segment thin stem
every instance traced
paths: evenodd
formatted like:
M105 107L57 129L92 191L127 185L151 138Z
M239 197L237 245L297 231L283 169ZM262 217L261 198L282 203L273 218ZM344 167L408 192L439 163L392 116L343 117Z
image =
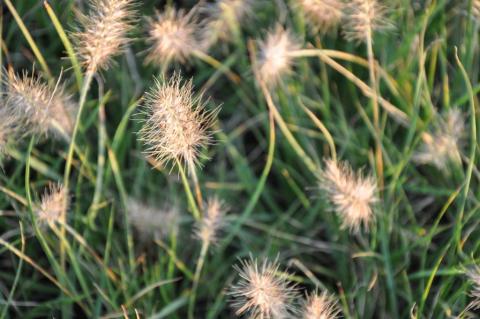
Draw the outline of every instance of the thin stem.
M378 84L376 80L375 63L373 48L371 29L368 29L367 38L366 36L367 46L367 51L369 66L369 73L371 85L374 93L371 97L373 112L373 122L376 134L375 138L376 144L376 161L378 178L377 179L379 185L379 189L382 190L383 188L383 159L382 155L381 134L381 130L379 121L380 113L378 103L379 89Z
M176 160L177 164L179 168L179 170L184 187L190 207L192 211L193 216L196 220L200 219L201 214L198 208L191 190L190 187L185 171L181 162L177 159Z
M73 154L81 118L82 112L83 111L86 99L94 73L92 72L87 72L80 94L77 117L76 118L74 128L72 134L71 140L69 145L65 167L64 176L64 186L67 191L69 190L69 182L73 158ZM65 248L62 240L61 242L60 249L60 258L62 266L65 266ZM63 226L66 222L66 212L62 212L61 221ZM65 229L62 225L60 230L63 237L65 235Z
M196 294L198 287L201 274L205 261L209 246L209 242L207 241L202 241L202 245L201 250L196 267L195 274L194 274L192 290L190 296L188 310L188 318L190 319L194 319L194 310L195 306Z
M198 206L201 209L199 210L203 210L203 201L202 194L198 178L196 171L196 169L194 165L190 165L189 171L192 177L193 182L194 184L195 194Z

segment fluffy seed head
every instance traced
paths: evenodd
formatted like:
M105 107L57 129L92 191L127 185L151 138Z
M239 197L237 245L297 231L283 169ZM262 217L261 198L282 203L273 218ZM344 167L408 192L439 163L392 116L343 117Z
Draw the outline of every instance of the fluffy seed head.
M212 133L210 129L214 122L218 109L212 112L207 111L201 96L194 95L192 81L183 82L180 75L174 75L169 81L161 83L155 78L155 85L146 96L144 111L146 119L140 133L140 138L147 146L145 153L155 158L159 165L165 165L169 162L177 160L186 164L189 169L193 168L198 162L200 150L210 144L212 139Z
M176 60L182 63L189 59L194 50L198 49L200 46L196 33L199 26L193 16L193 10L188 15L182 10L178 11L171 7L167 7L163 13L158 13L155 19L149 19L149 40L153 45L147 58L147 62L152 62L160 65L167 64L172 60Z
M472 3L472 13L475 19L480 19L480 0L473 0Z
M300 42L288 31L279 26L273 31L269 32L264 40L259 42L258 73L260 79L264 81L266 85L273 86L279 82L284 75L290 73L293 62L293 57L289 54L301 48Z
M378 201L376 194L377 190L375 179L371 176L364 177L360 172L355 173L347 163L343 162L336 162L332 160L325 160L325 170L320 175L320 189L324 190L329 200L342 220L342 228L347 228L352 232L358 232L362 224L367 231L372 222L374 221L373 204Z
M478 267L473 268L475 269L470 269L466 273L470 280L473 284L473 288L470 294L473 298L474 299L471 303L469 307L472 309L480 309L480 268Z
M133 9L133 0L90 0L90 10L88 14L80 16L81 25L80 30L73 35L75 41L78 54L82 60L83 65L87 68L87 72L95 72L99 69L107 69L113 56L120 53L129 40L126 35L132 28L132 21L135 15Z
M225 225L225 214L228 210L224 202L218 199L218 197L211 197L207 202L205 214L199 223L196 228L195 234L197 238L201 240L202 242L211 244L216 242L218 238L218 234Z
M67 134L71 133L73 126L73 117L76 109L75 105L65 93L62 86L52 86L43 81L38 76L30 75L25 71L19 76L10 71L7 77L4 81L6 85L6 97L5 102L11 114L16 114L16 118L20 120L24 125L17 124L17 127L22 126L26 134L45 134L49 132Z
M21 124L22 120L18 113L8 107L8 105L3 102L0 106L0 160L5 154L8 146L10 142L13 142L20 137L22 129Z
M132 198L127 201L127 206L130 222L138 234L141 240L145 242L157 239L162 239L166 237L178 227L180 220L180 214L177 207L174 205L165 205L165 207L161 209L146 204Z
M250 15L252 11L253 1L251 0L218 0L212 4L206 4L200 9L207 14L207 17L202 32L203 33L202 40L202 47L207 48L219 41L228 41L232 39L235 33L240 27L241 22Z
M366 42L367 39L373 37L373 32L391 29L393 25L386 17L387 9L376 0L351 0L347 5L346 10L344 35L347 40L362 42Z
M324 33L329 31L337 27L341 20L343 16L343 12L345 4L339 0L299 0L298 3L307 20L312 27L317 31Z
M423 143L420 149L413 157L416 162L422 164L431 164L442 170L446 170L449 163L461 163L461 142L465 129L465 120L463 114L457 109L451 109L442 116L438 115L432 131L423 135Z
M337 302L336 298L326 292L322 292L321 294L315 293L308 295L304 305L303 312L303 319L334 319L338 318L340 311L337 306Z
M278 259L272 262L265 260L259 265L256 259L252 259L242 261L240 266L235 266L236 271L239 273L240 279L235 285L231 286L228 292L234 299L232 305L236 310L235 314L238 316L246 315L250 318L262 318L267 319L290 318L296 311L293 302L297 295L296 287L287 278L289 274L279 273L279 268Z
M69 204L69 197L67 189L63 185L59 184L51 184L48 189L43 196L40 204L36 210L37 217L38 223L52 225L56 223L61 221L62 217L66 212L68 208Z

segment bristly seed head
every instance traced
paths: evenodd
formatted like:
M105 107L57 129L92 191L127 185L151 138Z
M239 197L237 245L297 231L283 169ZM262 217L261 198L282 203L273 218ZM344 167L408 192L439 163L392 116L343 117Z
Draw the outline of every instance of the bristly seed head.
M268 33L265 39L259 42L258 70L258 74L261 80L268 86L274 86L281 80L283 76L291 72L291 68L293 63L293 57L289 54L301 48L300 42L293 35L293 34L279 26L277 26L275 30Z
M0 160L6 155L6 151L9 144L14 142L21 137L22 131L22 119L20 115L16 111L12 109L5 103L1 103L0 108Z
M17 75L10 71L4 81L6 86L6 94L5 103L10 111L10 113L17 114L16 118L22 123L16 125L23 128L23 134L33 134L62 133L69 136L73 128L73 118L76 110L76 106L64 92L63 86L59 85L55 87L41 80L39 76L30 75L25 71L21 76Z
M192 80L183 83L180 75L173 75L172 79L162 83L155 79L155 86L147 93L143 112L146 116L143 127L140 131L140 138L147 146L145 153L155 159L159 165L165 165L172 161L178 161L186 164L188 169L193 169L198 162L201 149L205 147L212 142L212 133L211 128L218 112L218 108L213 111L207 111L202 96L194 95Z
M265 260L259 265L256 259L251 258L250 260L243 260L240 266L235 266L235 270L239 273L240 279L235 285L231 286L228 292L234 299L232 305L236 311L235 314L238 316L246 315L250 318L279 319L290 318L297 310L293 302L297 296L297 288L287 279L289 274L279 272L279 268L278 259L271 262Z
M345 14L345 24L344 35L347 40L362 42L366 42L368 38L372 39L374 31L381 31L391 29L393 28L393 24L386 18L387 10L385 6L376 0L350 0L346 7Z
M45 224L52 225L58 222L61 222L62 218L67 211L69 204L69 196L68 191L63 185L59 184L51 184L48 189L43 196L41 202L38 206L36 210L37 220L40 224Z
M100 69L107 69L113 56L120 53L129 41L126 35L132 28L132 22L136 16L133 10L133 0L90 0L90 9L89 14L80 16L81 30L73 34L73 38L76 44L78 54L82 60L82 64L86 67L87 72L94 73Z
M192 53L201 46L197 38L197 34L199 26L193 14L195 9L187 14L182 10L178 11L171 7L167 7L163 13L157 13L156 19L149 19L149 41L153 44L149 54L146 58L147 62L152 62L161 65L167 64L172 60L176 60L183 63L191 57Z
M456 164L461 163L461 154L462 138L465 132L465 120L463 114L457 109L451 109L442 116L438 114L434 123L434 127L432 131L423 135L423 143L419 151L416 152L413 157L414 161L421 164L431 164L435 166L439 169L447 172L448 164L452 163Z
M208 15L203 25L202 32L202 48L207 49L218 41L230 41L235 35L236 30L240 30L240 23L252 13L253 0L218 0L212 4L206 4L202 6L200 11L204 12Z
M469 307L471 309L480 309L480 268L476 265L474 268L467 271L466 273L470 280L473 284L473 288L470 294L474 299L470 304Z
M203 217L199 222L196 228L195 233L196 237L204 243L215 244L218 238L218 234L225 225L225 213L229 210L225 203L216 197L211 197L207 202L205 213Z
M355 173L349 165L345 162L338 162L331 160L325 160L325 170L320 174L319 188L326 192L328 198L335 208L336 212L342 220L342 228L347 228L352 232L358 232L363 224L365 230L368 231L370 225L375 219L372 205L378 202L376 182L372 176L365 177L359 172Z
M325 291L320 294L316 293L316 292L309 295L305 301L303 309L303 319L335 319L339 316L340 310L337 306L337 299Z
M323 33L325 33L337 27L341 21L343 16L343 12L345 5L343 1L339 0L299 0L298 3L307 20L314 30Z
M167 205L162 209L145 204L130 197L127 202L127 208L129 215L129 220L130 222L137 232L141 241L145 242L157 239L163 239L176 230L179 225L180 219L180 213L176 205Z
M472 3L472 13L474 18L479 19L480 19L480 0L473 0Z

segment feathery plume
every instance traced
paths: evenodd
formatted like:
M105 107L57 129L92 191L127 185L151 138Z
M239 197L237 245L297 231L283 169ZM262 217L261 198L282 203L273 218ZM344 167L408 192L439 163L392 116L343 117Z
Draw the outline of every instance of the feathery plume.
M258 70L259 77L268 85L273 86L279 82L284 75L290 73L293 62L293 58L290 53L301 48L300 42L293 35L293 34L279 26L277 26L275 30L268 33L265 39L259 43Z
M88 15L81 15L79 19L81 24L80 30L72 35L77 47L78 54L87 70L88 73L94 73L100 69L107 69L113 56L120 53L129 40L126 35L132 28L132 22L135 15L133 9L133 0L90 0L90 9Z
M476 19L480 19L480 0L473 0L472 3L472 13L473 15Z
M152 62L160 65L167 64L172 60L176 60L182 63L189 59L193 52L199 48L200 44L197 38L198 23L193 15L195 8L187 14L182 10L176 10L171 7L167 7L163 13L157 13L156 19L149 19L149 40L153 45L146 59L147 62Z
M469 309L480 309L480 269L477 265L474 269L470 269L466 273L470 280L473 284L473 288L470 294L474 299L469 305Z
M8 145L16 139L20 137L22 128L21 123L22 119L18 114L9 108L6 104L2 103L0 106L0 160L5 155Z
M208 48L218 41L229 41L234 36L234 32L240 28L240 23L252 13L253 0L218 0L212 4L206 4L200 9L208 15L202 30L202 48Z
M305 301L303 311L303 319L334 319L338 318L340 311L337 306L337 301L335 297L326 292L319 294L315 292L307 296L307 298Z
M180 74L174 74L172 78L165 83L161 83L155 78L155 86L147 93L143 112L147 117L140 132L140 138L147 146L145 153L155 158L159 165L165 165L172 161L177 160L186 164L188 169L193 169L198 162L199 153L201 149L211 143L212 135L210 129L214 122L218 109L211 111L207 111L202 96L194 95L192 80L183 83Z
M127 208L129 215L129 219L132 225L139 235L140 239L145 242L155 239L162 239L166 237L178 227L180 220L180 214L176 205L167 205L162 209L141 203L141 202L130 197L127 202Z
M48 132L57 133L70 134L73 127L73 118L75 113L76 107L69 97L66 95L62 86L54 87L42 81L40 77L23 72L21 76L9 72L6 81L6 100L7 108L18 114L17 119L20 118L24 125L20 125L24 128L26 134L47 134Z
M218 238L218 234L220 230L224 227L225 223L225 214L228 210L224 202L218 199L218 197L211 197L207 202L206 208L206 212L203 217L200 221L196 228L195 233L196 237L202 241L202 242L211 244L216 242Z
M446 170L449 163L461 163L461 142L465 129L465 120L463 114L457 109L451 109L442 116L438 115L432 131L423 135L423 143L418 151L413 156L414 161L420 164L431 164L442 170Z
M40 203L36 209L37 221L41 224L45 224L52 225L56 223L61 221L63 214L65 214L68 208L69 204L69 197L67 189L63 185L59 184L51 184L48 189L43 196Z
M339 0L299 0L298 3L305 17L309 24L313 27L315 31L318 31L322 33L325 33L337 27L341 21L343 16L343 12L345 4Z
M387 8L376 0L350 0L345 9L345 24L344 35L347 40L351 41L366 42L368 38L373 38L373 31L380 31L390 29L393 27L392 23L386 18Z
M235 270L239 273L240 279L235 285L231 286L228 292L234 299L232 305L236 310L235 314L238 316L247 315L251 318L256 318L273 319L286 318L294 314L296 310L292 302L297 297L297 288L287 278L289 274L279 273L279 264L277 259L272 262L265 260L259 265L256 259L250 258L250 260L243 260L240 266L235 266Z
M374 178L371 176L364 177L360 172L355 173L349 165L345 162L338 162L331 160L325 160L325 170L320 175L319 187L326 192L328 198L335 208L336 212L342 220L342 228L347 228L352 232L358 232L362 224L367 231L369 226L374 220L374 215L372 205L378 201L376 184Z

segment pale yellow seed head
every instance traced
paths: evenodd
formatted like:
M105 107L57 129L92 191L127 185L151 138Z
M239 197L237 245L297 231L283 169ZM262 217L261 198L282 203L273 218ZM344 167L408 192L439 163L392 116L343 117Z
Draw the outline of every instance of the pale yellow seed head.
M205 103L200 96L194 95L192 81L183 82L180 75L174 75L170 80L162 83L155 79L155 86L147 93L143 112L146 117L144 124L140 132L140 140L146 144L145 153L155 159L159 165L165 165L172 161L178 161L184 163L190 169L195 167L199 159L200 151L212 142L212 135L211 128L216 118L217 110L210 112L205 109Z
M147 62L152 62L159 65L168 64L170 61L175 60L183 63L189 59L195 50L199 50L200 46L197 35L199 26L194 17L193 11L187 14L182 10L178 11L171 7L167 7L164 12L157 14L156 19L149 19L149 40L152 46L147 57Z
M246 315L250 318L262 318L266 319L291 318L296 311L296 309L293 302L297 296L297 291L295 286L286 278L290 275L285 273L280 273L278 261L276 260L272 262L265 260L260 264L254 259L242 261L240 266L235 266L236 271L239 273L240 279L236 284L230 287L228 294L233 297L232 305L237 316L241 316Z
M478 20L480 20L480 0L472 0L472 13L474 18Z
M293 36L293 34L281 27L278 27L274 30L269 32L264 40L259 42L258 71L258 75L263 82L268 86L273 86L279 83L284 75L291 73L294 58L289 54L301 48L300 42Z
M58 222L62 222L62 217L67 211L69 204L69 198L68 191L63 185L59 184L52 184L43 196L41 202L38 206L36 210L37 220L40 224L44 224L53 225Z
M461 156L462 138L465 133L465 119L463 114L457 109L451 109L443 115L437 115L434 123L433 128L430 132L423 135L423 143L418 151L413 156L414 161L420 164L430 164L435 166L439 169L448 172L448 165L452 163L457 164L461 163Z
M385 6L376 0L350 0L347 5L345 12L344 35L347 40L362 42L367 42L367 39L373 40L373 33L376 31L384 31L393 28L392 23L386 18L387 10Z
M341 21L343 16L343 12L345 5L343 1L337 0L298 0L298 5L301 9L306 19L311 27L316 31L321 33L325 33L337 27Z
M219 233L225 225L225 214L228 210L228 208L223 201L222 201L217 197L211 197L207 202L205 211L204 215L198 224L196 228L195 233L196 237L202 241L203 243L214 244L217 242Z
M135 17L135 13L132 8L134 3L133 0L90 0L90 10L88 14L80 17L81 26L79 31L73 35L76 45L77 52L87 72L94 73L100 69L107 69L111 62L112 57L122 52L125 46L129 41L127 34L132 28L132 22Z
M17 75L10 71L6 81L6 98L5 102L11 114L16 114L16 118L23 124L17 124L17 128L21 126L24 134L43 134L52 133L56 136L63 135L70 135L73 127L74 116L77 108L76 105L65 92L63 86L59 85L53 86L42 80L39 76L29 75L26 71L21 75Z
M469 306L470 309L480 309L480 268L477 266L467 271L466 273L469 279L472 282L473 286L470 295L473 299Z
M199 10L203 12L207 15L202 30L202 48L207 49L211 46L219 41L230 42L235 35L235 32L239 30L241 26L241 24L252 12L253 0L218 0L212 4L206 4Z
M340 311L337 306L337 302L336 298L326 292L322 292L321 294L315 293L308 295L305 301L303 309L303 319L334 319L338 318Z
M175 205L166 205L162 208L158 208L141 202L130 197L127 202L127 208L129 216L129 221L136 231L141 241L145 242L157 239L163 239L176 230L180 222L180 213L178 209Z
M373 210L373 206L378 200L376 182L372 176L368 176L364 177L360 172L353 172L350 166L346 163L338 162L331 160L326 160L324 170L320 175L319 186L321 190L325 191L328 199L333 205L336 212L342 221L342 228L346 228L353 232L358 232L363 224L366 231L375 219Z

